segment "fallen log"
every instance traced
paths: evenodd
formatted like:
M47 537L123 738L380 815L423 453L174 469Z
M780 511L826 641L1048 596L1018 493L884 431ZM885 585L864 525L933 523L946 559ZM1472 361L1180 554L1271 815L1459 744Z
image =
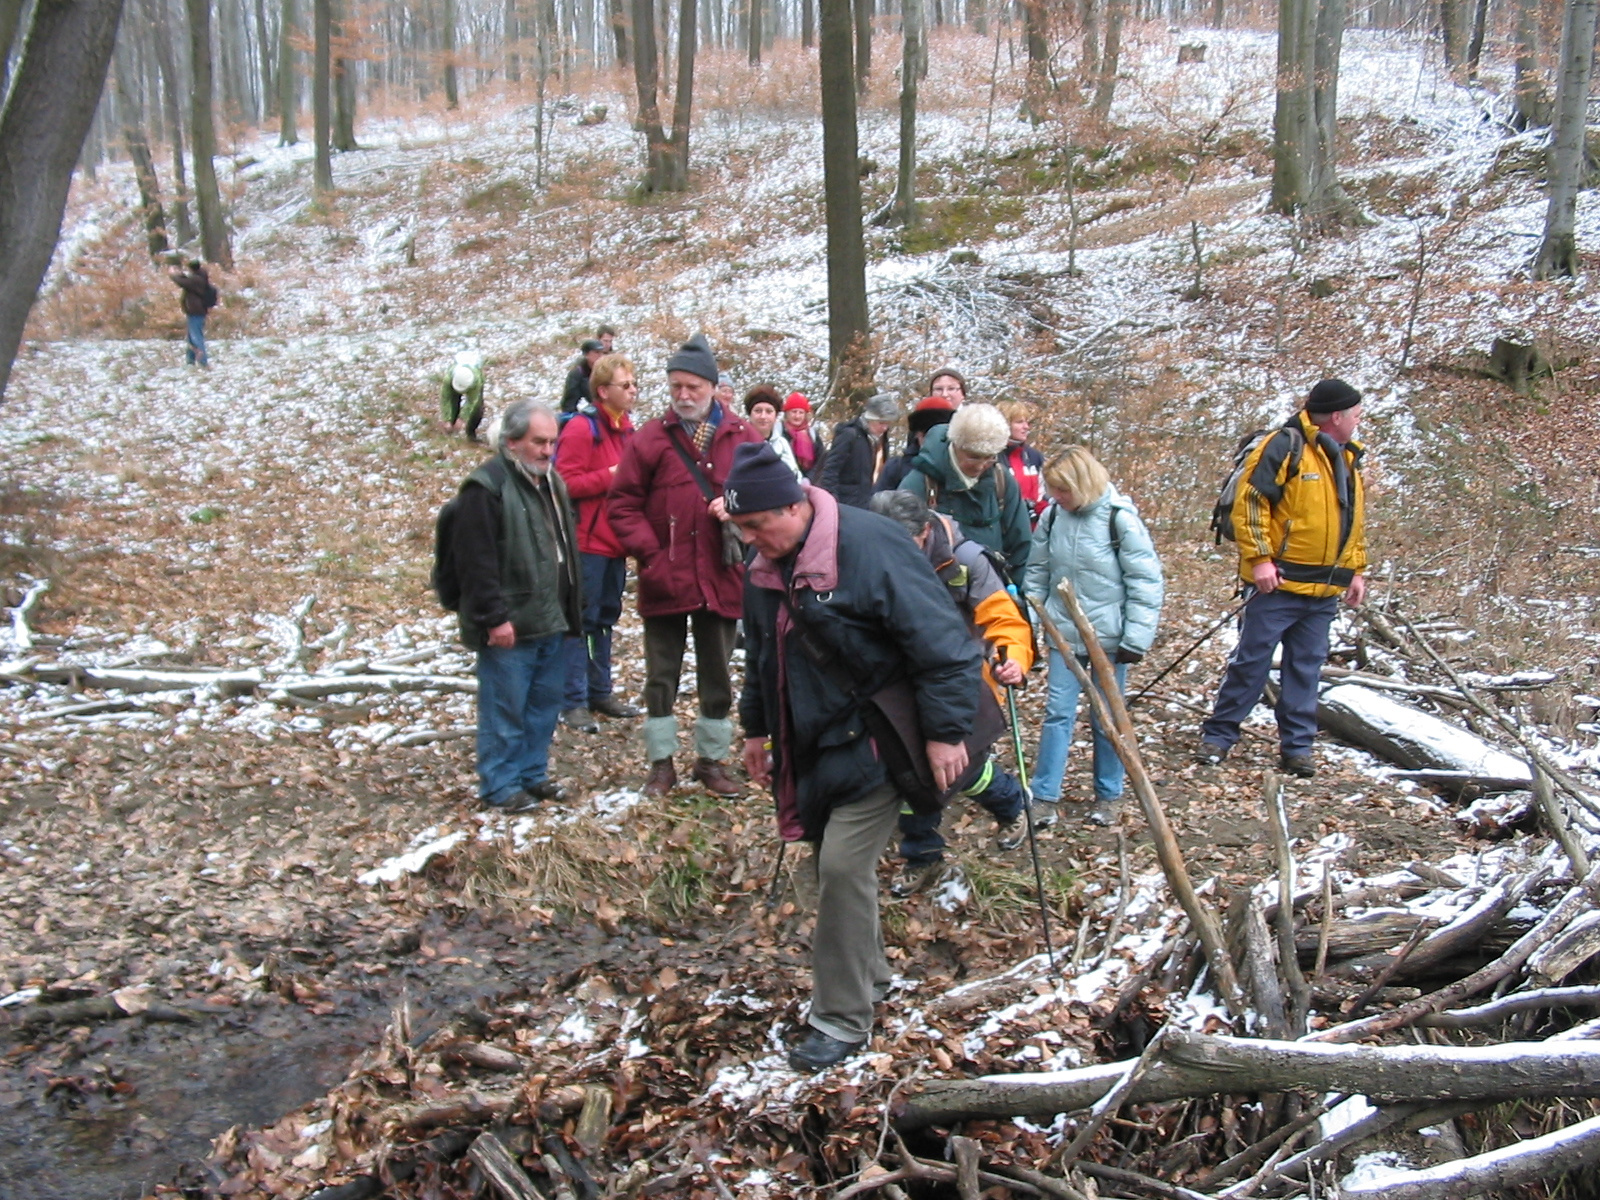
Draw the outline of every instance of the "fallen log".
M1503 1194L1522 1185L1544 1181L1600 1161L1600 1116L1494 1151L1416 1171L1384 1171L1376 1178L1341 1188L1345 1200L1458 1200L1493 1193Z
M23 1028L64 1023L79 1024L123 1019L136 1016L148 1022L194 1023L199 1018L195 1011L145 999L131 1000L110 994L53 1004L38 1004L24 1010L17 1017L17 1024Z
M130 692L178 691L201 689L214 689L223 696L235 696L251 693L264 682L264 674L257 668L235 671L177 671L154 669L126 669L50 664L36 666L32 673L41 682L72 683L82 687Z
M1385 1103L1483 1099L1508 1096L1600 1097L1600 1045L1580 1042L1507 1044L1487 1047L1335 1045L1209 1036L1172 1030L1164 1037L1163 1054L1150 1063L1124 1099L1128 1103L1147 1103L1226 1093L1265 1093L1295 1091L1360 1093ZM905 1131L967 1119L1023 1117L1046 1120L1091 1106L1108 1093L1133 1066L1122 1062L1058 1072L930 1081L901 1101L893 1115L897 1127Z
M1441 786L1458 788L1468 781L1483 791L1527 789L1533 784L1529 764L1460 727L1366 687L1341 683L1322 692L1318 704L1318 722L1336 735L1406 769L1436 773Z
M316 699L343 693L380 693L393 694L429 690L475 694L478 688L475 678L459 676L402 674L359 674L354 675L314 676L301 679L276 679L272 681L273 692L302 699Z
M1515 993L1484 1004L1468 1008L1430 1014L1419 1019L1416 1024L1423 1027L1461 1029L1493 1024L1510 1016L1521 1012L1554 1007L1600 1007L1600 986L1579 986L1566 988L1542 988L1529 992Z
M485 1132L475 1140L467 1152L467 1156L497 1192L508 1200L543 1200L542 1194L535 1188L532 1181L505 1145L491 1133Z
M1560 983L1600 952L1600 912L1591 911L1581 915L1557 936L1533 954L1528 961L1529 974L1535 982L1545 985Z

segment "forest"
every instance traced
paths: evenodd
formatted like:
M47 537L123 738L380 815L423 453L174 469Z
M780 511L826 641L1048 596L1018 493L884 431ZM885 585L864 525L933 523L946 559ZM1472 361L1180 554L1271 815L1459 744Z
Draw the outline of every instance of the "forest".
M0 1062L0 1197L543 1197L1584 1197L1600 1178L1600 770L1597 246L1590 113L1597 0L1205 0L182 0L0 0ZM482 362L490 426L517 399L557 400L582 342L608 325L639 375L638 423L668 411L667 357L702 332L737 397L757 383L808 395L826 432L879 392L913 406L941 368L961 371L970 400L1033 403L1032 446L1088 446L1147 525L1167 582L1155 643L1099 715L1128 771L1127 801L1109 826L1087 821L1093 737L1080 721L1067 761L1062 821L1003 851L990 816L963 802L945 814L948 870L927 890L895 898L896 847L880 863L882 937L894 977L861 1052L814 1076L790 1069L785 1046L806 1026L816 897L763 789L642 791L650 761L634 721L559 728L550 755L566 800L514 815L477 804L475 660L430 587L435 514L488 452L440 419L440 386L461 352ZM1279 771L1271 706L1257 709L1225 763L1191 754L1237 639L1236 550L1207 526L1240 436L1287 418L1319 378L1363 391L1369 595L1335 622L1318 698L1315 777ZM649 668L633 585L615 629L617 694L640 700ZM1046 713L1045 675L1031 675L996 759L1027 769ZM174 271L199 259L219 295L193 366Z

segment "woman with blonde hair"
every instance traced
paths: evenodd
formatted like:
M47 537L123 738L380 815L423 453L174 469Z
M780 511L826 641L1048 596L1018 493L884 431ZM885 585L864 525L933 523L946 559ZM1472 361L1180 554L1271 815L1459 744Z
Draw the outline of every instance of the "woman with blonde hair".
M1035 404L1022 400L1007 400L996 403L996 408L1009 423L1010 438L1001 460L1017 481L1028 509L1031 527L1036 527L1038 519L1050 500L1042 489L1040 472L1044 461L1043 454L1028 442L1032 422L1038 418L1039 409Z
M1151 538L1133 503L1112 485L1105 467L1083 446L1074 446L1053 457L1043 468L1042 481L1051 499L1033 535L1023 586L1024 595L1042 604L1083 665L1089 662L1088 652L1057 590L1063 579L1070 582L1101 646L1114 663L1117 688L1124 688L1128 665L1143 659L1154 639L1164 593L1161 565ZM1046 714L1030 781L1036 801L1058 803L1080 696L1080 683L1054 646L1050 648ZM1086 818L1094 824L1113 824L1124 787L1124 766L1091 711L1094 740L1093 763L1094 803Z

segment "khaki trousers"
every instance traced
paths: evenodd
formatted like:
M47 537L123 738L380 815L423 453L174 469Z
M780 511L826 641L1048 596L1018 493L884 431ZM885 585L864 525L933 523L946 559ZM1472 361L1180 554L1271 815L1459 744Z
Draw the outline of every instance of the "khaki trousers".
M861 799L833 809L814 857L818 878L817 916L813 936L813 991L809 1024L832 1038L853 1043L865 1040L872 1029L874 1003L885 996L892 976L884 954L879 911L878 862L896 827L902 799L894 788L886 783Z

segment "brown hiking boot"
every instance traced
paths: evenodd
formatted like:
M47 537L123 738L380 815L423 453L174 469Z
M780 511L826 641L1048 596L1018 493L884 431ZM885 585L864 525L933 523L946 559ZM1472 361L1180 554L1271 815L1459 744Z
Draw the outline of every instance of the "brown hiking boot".
M697 760L691 772L691 777L716 796L733 797L742 795L745 789L730 775L726 767L721 762L703 757Z
M652 763L650 772L641 790L644 795L654 797L664 796L677 786L678 781L673 760L666 758Z

